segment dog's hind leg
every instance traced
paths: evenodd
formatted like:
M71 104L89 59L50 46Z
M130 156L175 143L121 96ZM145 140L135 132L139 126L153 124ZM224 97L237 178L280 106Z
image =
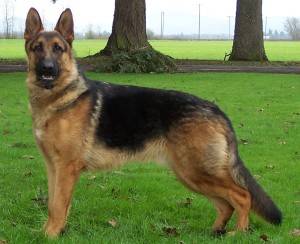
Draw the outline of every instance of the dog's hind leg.
M235 183L229 171L230 160L232 156L229 150L230 145L228 145L227 138L230 134L227 132L228 128L222 124L205 120L189 121L173 129L168 135L167 149L168 159L174 172L182 183L190 189L207 197L213 201L217 208L218 216L213 226L213 232L218 231L219 228L223 228L230 218L234 209L237 213L237 222L235 231L245 231L248 229L249 215L251 207L251 197L249 192Z
M239 231L243 232L248 230L250 209L251 209L251 198L250 193L246 190L236 185L231 178L226 177L216 177L212 175L198 174L194 174L190 172L185 172L182 169L179 173L176 168L174 171L178 177L181 182L190 189L196 192L205 196L213 202L216 207L217 211L217 217L212 227L213 235L224 234L224 228L226 224L230 219L235 209L237 216L237 223L234 231L229 232L228 234L234 234Z
M221 184L210 189L210 193L207 194L211 195L207 198L211 199L217 208L218 216L212 228L214 234L218 234L220 228L224 227L231 217L234 209L237 214L237 223L234 231L228 233L233 234L239 231L248 231L250 208L251 210L251 197L248 191L238 186L234 183L229 180L223 182L219 178ZM212 198L211 196L217 196Z
M224 234L226 231L224 228L232 216L234 209L229 203L229 202L219 197L208 197L214 204L216 208L217 212L217 217L212 227L213 234L216 236Z
M229 203L233 206L237 213L237 221L235 230L231 232L228 233L230 234L234 234L239 231L247 231L249 226L249 216L251 208L251 197L250 193L246 190L238 186L233 183L229 188L227 194L227 199Z
M175 172L181 182L190 189L196 192L205 196L213 202L216 207L217 211L217 217L212 227L213 235L224 234L223 231L226 224L230 219L235 209L237 216L237 222L235 230L228 234L234 234L239 231L248 231L250 208L251 210L251 197L249 192L242 188L238 186L230 179L226 177L222 179L218 177L201 175L187 176L181 173ZM200 177L197 179L193 177Z
M81 171L81 163L75 160L68 163L56 163L56 167L52 168L53 172L48 173L49 179L49 192L48 215L48 219L44 226L45 232L50 238L54 238L58 236L60 232L64 229L69 211L74 188ZM49 165L48 168L49 171Z

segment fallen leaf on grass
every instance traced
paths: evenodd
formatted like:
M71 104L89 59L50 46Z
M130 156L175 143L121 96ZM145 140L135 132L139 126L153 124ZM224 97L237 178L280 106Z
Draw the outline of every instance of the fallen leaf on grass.
M10 223L12 227L16 227L17 225L18 224L14 221L10 221L12 222Z
M275 166L273 165L267 165L265 166L267 169L271 169L271 170L275 169Z
M191 204L193 200L194 199L189 197L184 200L186 201L178 201L177 204L178 206L183 207L189 207Z
M120 170L116 170L111 173L122 175L125 175L124 171Z
M48 198L46 192L40 188L38 188L37 191L37 193L35 197L30 199L38 206L41 207L47 206L48 202Z
M33 173L34 172L30 171L23 176L28 177L29 177L33 175Z
M300 236L300 229L294 229L290 231L290 234L293 236Z
M266 235L260 235L262 236L258 237L264 241L270 241L268 236Z
M267 235L261 235L260 238L261 239L264 241L267 241L265 242L269 241L269 239Z
M121 193L120 190L113 188L111 191L112 196L115 198L116 198L120 197Z
M7 240L0 240L0 244L8 244L10 242Z
M90 180L91 180L91 181L96 179L96 176L91 176L87 179Z
M180 235L178 231L177 232L177 228L173 227L163 227L162 229L164 233L169 235L178 236Z
M248 143L248 139L242 138L239 140L241 141L243 145L247 145Z
M263 177L260 175L253 175L254 179L258 180Z
M112 226L114 229L118 224L116 220L115 220L111 220L107 222L111 225L109 226Z
M30 155L22 155L20 156L19 157L19 158L24 159L35 159L35 157Z

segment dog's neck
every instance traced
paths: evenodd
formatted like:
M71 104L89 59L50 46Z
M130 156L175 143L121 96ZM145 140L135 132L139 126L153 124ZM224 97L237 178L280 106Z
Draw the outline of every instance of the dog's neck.
M88 88L84 80L80 75L78 71L77 73L72 75L72 79L71 79L67 86L62 87L54 87L53 89L49 90L32 84L32 82L27 82L28 87L29 91L29 97L32 114L33 116L37 113L54 113L60 110L66 109L71 106L76 100L80 96L88 90ZM29 74L28 80L31 79Z

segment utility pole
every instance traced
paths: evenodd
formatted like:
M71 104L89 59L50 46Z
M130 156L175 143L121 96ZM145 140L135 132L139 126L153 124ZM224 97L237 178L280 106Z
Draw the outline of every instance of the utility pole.
M200 37L201 31L200 33L201 27L201 5L203 4L198 4L199 11L198 14L198 40L200 40L201 36Z
M230 41L231 28L230 29L231 25L231 18L234 16L227 16L229 20L229 33L228 38Z
M265 20L265 41L267 38L267 21L268 17L266 15Z
M163 39L164 33L164 11L162 11L161 14L161 39Z

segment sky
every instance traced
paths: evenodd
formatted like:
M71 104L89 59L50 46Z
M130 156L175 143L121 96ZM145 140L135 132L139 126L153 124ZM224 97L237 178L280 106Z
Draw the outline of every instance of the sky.
M200 28L201 34L221 34L229 32L229 16L234 16L230 18L230 34L233 35L234 29L234 19L236 7L236 0L146 0L147 28L153 31L157 34L161 34L161 12L164 12L164 35L179 34L198 34L199 3L200 5ZM16 19L15 30L24 30L24 24L27 13L30 7L34 7L38 10L46 28L51 30L55 25L57 20L61 12L66 8L71 8L74 19L76 32L84 32L91 26L95 32L111 31L114 9L114 0L57 0L56 5L49 0L0 0L0 11L2 11L3 1L10 1L14 4L15 10L14 14ZM267 30L271 29L279 32L284 30L283 23L287 17L300 17L300 0L263 0L263 11L264 29L267 22Z

